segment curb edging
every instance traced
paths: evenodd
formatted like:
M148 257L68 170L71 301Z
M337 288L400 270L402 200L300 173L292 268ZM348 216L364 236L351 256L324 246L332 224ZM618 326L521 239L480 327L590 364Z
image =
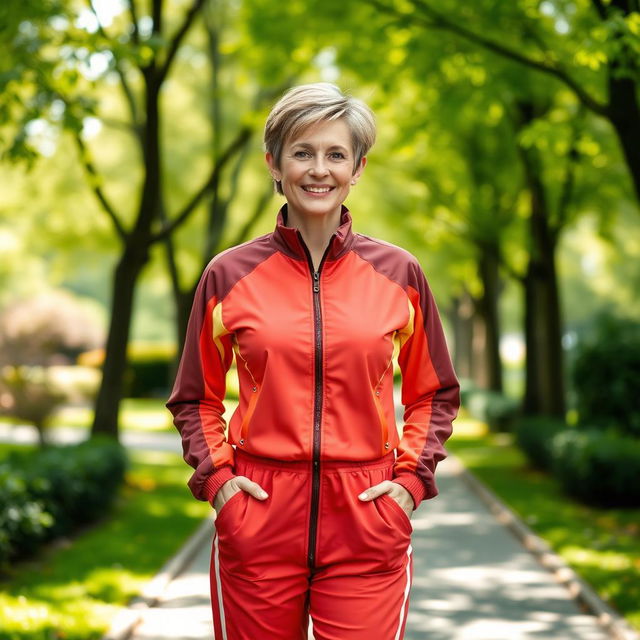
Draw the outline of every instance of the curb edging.
M548 544L528 527L515 512L508 507L498 496L465 467L457 456L449 454L450 464L454 473L459 476L482 501L501 524L507 528L529 552L533 554L539 563L553 574L556 580L565 586L574 600L596 617L601 626L609 632L613 640L640 640L640 636L633 630L619 613L606 604L586 582L576 574L560 556L556 554Z
M150 581L146 583L140 594L132 599L128 605L117 614L106 634L102 638L102 640L127 640L141 621L145 611L157 605L162 594L170 582L188 566L202 546L211 535L215 518L214 511L206 518L196 530Z

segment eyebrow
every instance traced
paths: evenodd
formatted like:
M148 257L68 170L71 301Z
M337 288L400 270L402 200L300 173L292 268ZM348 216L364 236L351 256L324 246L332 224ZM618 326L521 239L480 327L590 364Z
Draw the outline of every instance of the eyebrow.
M309 143L305 142L295 142L290 146L295 147L300 147L300 148L313 150L313 146ZM328 151L339 150L343 151L348 153L348 149L339 144L335 144L328 148Z

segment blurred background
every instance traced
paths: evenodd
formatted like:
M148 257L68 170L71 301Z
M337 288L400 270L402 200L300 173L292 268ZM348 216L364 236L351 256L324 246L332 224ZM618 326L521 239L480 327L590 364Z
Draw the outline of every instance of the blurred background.
M463 411L450 447L607 600L640 629L640 108L640 10L636 0L440 0L289 0L4 0L0 8L0 592L0 638L98 638L119 606L135 595L209 510L186 495L187 468L175 452L175 434L164 405L173 377L195 286L204 266L217 252L273 229L281 199L274 195L262 153L262 127L271 105L292 84L327 80L367 102L377 115L378 137L363 177L347 200L356 230L403 246L419 257L436 296L463 391ZM228 412L235 408L235 375L230 372Z

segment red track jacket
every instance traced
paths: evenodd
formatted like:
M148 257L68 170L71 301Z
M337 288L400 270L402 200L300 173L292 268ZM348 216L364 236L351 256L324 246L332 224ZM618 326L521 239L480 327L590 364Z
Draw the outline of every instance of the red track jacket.
M352 231L350 214L343 205L341 224L331 238L317 273L299 230L286 226L286 204L279 212L275 231L218 254L206 268L196 292L177 378L167 405L181 434L185 459L195 470L188 484L196 498L212 501L221 485L234 476L234 445L254 455L285 460L308 460L316 469L325 460L367 461L397 449L393 478L411 493L415 505L438 494L433 475L437 463L447 455L442 444L450 435L459 404L459 385L451 364L436 305L417 259L399 247ZM225 435L224 406L225 378L235 351L241 398ZM405 407L402 438L397 433L393 399L393 360L396 355L402 374L402 402Z

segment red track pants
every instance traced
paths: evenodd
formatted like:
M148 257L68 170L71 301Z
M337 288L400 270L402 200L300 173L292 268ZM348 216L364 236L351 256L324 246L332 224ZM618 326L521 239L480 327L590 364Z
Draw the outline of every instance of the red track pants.
M241 490L225 503L217 516L211 561L211 596L216 640L306 640L310 614L316 640L400 640L404 635L412 575L411 522L401 507L387 494L369 502L359 501L358 495L369 487L392 478L393 452L380 459L363 463L347 462L324 462L320 464L315 559L310 567L308 554L311 522L312 474L310 462L284 462L258 457L236 450L235 473L257 482L270 496L262 502Z

